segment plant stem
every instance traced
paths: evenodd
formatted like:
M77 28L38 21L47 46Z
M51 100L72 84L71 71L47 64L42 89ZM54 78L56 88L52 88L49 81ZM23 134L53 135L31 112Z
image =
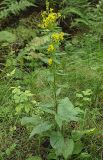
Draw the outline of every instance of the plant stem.
M46 12L49 13L49 2L50 1L46 0Z
M54 73L53 71L54 77L53 85L54 93L54 104L56 112L57 114L57 101L56 88L56 64L54 64Z
M41 137L38 137L38 153L40 157L40 149L41 141Z

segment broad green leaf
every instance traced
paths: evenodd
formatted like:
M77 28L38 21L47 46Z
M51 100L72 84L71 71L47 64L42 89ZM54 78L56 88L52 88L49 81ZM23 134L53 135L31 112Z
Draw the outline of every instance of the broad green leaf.
M82 138L83 134L81 131L72 131L72 134L71 132L73 140L76 141L80 140Z
M31 133L29 138L33 137L35 134L40 134L50 129L52 126L48 121L44 121L46 122L43 122L38 125L34 127Z
M73 154L78 154L82 151L83 147L83 143L81 141L77 141L76 143L75 141L74 151L73 149Z
M55 149L57 155L61 155L63 151L64 141L64 139L61 133L59 132L52 132L51 136L50 137L50 142L51 146Z
M7 31L1 31L0 34L0 42L7 42L11 43L15 41L16 40L16 36L12 33Z
M38 125L41 121L41 119L37 116L36 115L32 117L23 117L21 121L21 124L24 125L29 124Z
M58 125L60 128L61 130L62 126L62 120L60 116L56 114L55 116L55 120Z
M49 82L53 82L54 81L54 77L52 73L48 72L47 75L47 81Z
M74 147L74 141L71 139L66 139L63 149L63 155L65 159L69 159L67 158L70 157L72 155Z
M78 119L78 114L82 113L81 112L81 110L76 108L75 109L72 103L71 103L68 97L67 97L63 99L62 99L59 104L58 107L58 109L57 114L62 118L60 119L64 120L68 122L73 121L77 121Z

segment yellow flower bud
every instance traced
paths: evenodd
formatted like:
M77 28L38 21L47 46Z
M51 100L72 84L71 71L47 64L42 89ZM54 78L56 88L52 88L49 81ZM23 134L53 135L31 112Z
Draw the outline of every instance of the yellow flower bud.
M50 8L50 13L54 12L53 11L53 8Z
M60 37L61 42L64 38L64 33L62 31L59 36L60 36Z
M61 13L58 13L58 18L61 17Z
M48 60L48 64L51 65L52 65L53 62L52 58L49 58Z

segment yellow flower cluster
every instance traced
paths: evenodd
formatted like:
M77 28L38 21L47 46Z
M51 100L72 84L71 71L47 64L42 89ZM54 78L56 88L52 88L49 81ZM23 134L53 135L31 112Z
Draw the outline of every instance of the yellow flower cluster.
M47 51L50 53L53 53L55 50L55 44L63 40L64 38L64 33L62 32L58 33L53 33L51 37L52 41L52 42L48 47ZM52 58L49 58L48 63L50 65L52 65L53 61Z
M48 64L51 65L52 65L53 62L52 58L49 58L48 60Z
M46 11L45 10L42 14L42 18L43 18L42 22L39 26L44 29L48 29L54 26L57 20L61 15L62 14L53 12L53 9L50 9L50 11L48 15Z
M47 50L49 51L47 52L53 52L55 49L53 44L51 44L49 45Z
M52 10L54 9L51 9L49 10L48 6L46 11L45 11L41 14L42 16L42 21L40 25L39 23L39 27L41 27L43 29L47 29L51 30L55 28L57 25L57 21L60 16L61 18L61 14L60 13L56 13ZM48 49L47 48L48 53L53 53L56 49L59 44L59 42L63 40L64 38L64 33L62 32L60 33L53 33L51 37L51 44L49 44ZM48 59L48 64L51 65L52 65L53 61L53 59L51 58Z
M52 36L52 40L55 42L63 41L64 37L64 33L62 32L60 33L53 33Z

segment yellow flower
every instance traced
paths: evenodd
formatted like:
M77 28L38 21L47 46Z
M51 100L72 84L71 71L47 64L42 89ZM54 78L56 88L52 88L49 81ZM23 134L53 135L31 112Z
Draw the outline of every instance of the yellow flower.
M52 58L49 58L48 60L48 64L51 65L52 65L53 62Z
M55 49L53 44L50 44L47 50L49 51L47 52L53 52Z
M60 33L53 33L52 36L53 41L56 42L62 41L64 38L64 33L62 32Z
M59 42L59 34L57 33L53 33L52 36L53 41L58 42Z
M42 22L43 23L39 24L39 28L40 27L44 29L48 29L54 26L55 26L57 19L61 16L60 13L57 13L53 12L53 9L51 7L48 14L46 11L42 12L41 16L42 14Z
M62 31L59 36L60 36L60 37L61 42L64 38L64 33Z

